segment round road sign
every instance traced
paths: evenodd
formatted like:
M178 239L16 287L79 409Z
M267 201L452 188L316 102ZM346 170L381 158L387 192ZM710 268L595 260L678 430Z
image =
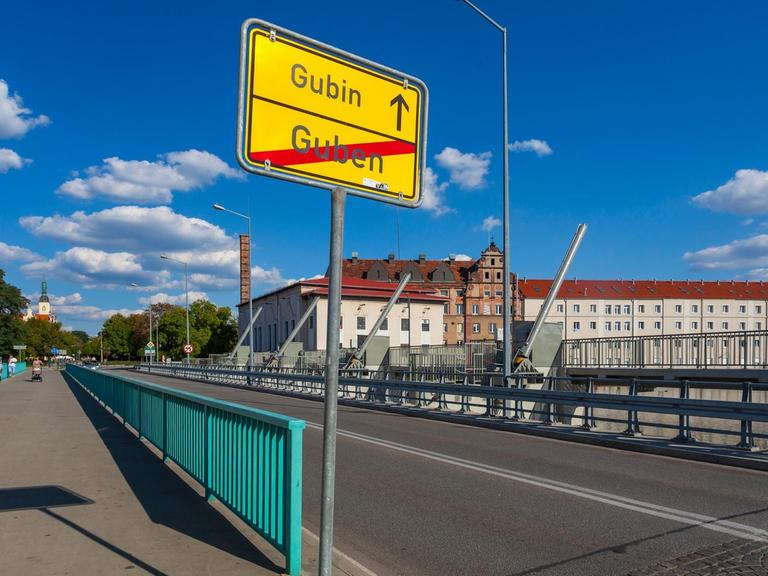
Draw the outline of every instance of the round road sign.
M186 354L190 354L193 353L194 349L193 345L191 344L185 344L183 348L183 349Z

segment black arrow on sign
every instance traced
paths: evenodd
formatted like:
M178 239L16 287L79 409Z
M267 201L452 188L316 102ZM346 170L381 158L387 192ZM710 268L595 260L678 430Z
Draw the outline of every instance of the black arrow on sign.
M409 107L406 102L402 95L398 94L397 96L392 99L390 103L390 107L397 104L397 131L401 131L402 110L403 106L409 112Z

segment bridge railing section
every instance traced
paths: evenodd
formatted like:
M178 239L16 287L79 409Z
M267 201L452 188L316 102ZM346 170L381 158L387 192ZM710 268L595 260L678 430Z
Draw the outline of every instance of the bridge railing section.
M345 370L339 378L339 396L341 401L353 404L387 406L399 409L415 409L417 414L430 413L461 415L467 419L478 418L513 421L532 421L628 435L645 434L685 442L694 440L749 449L757 447L768 448L768 384L745 382L716 382L661 380L643 380L627 378L570 378L523 375L511 377L505 382L498 373L483 373L480 385L468 377L460 383L447 379L431 382L393 379L362 378ZM250 372L183 366L143 365L138 369L166 375L229 385L249 386L267 391L320 398L324 393L324 376L316 373L275 372Z
M87 391L162 452L164 458L173 461L205 488L207 496L216 498L261 535L286 557L286 569L290 575L300 576L301 568L302 433L305 425L303 421L260 410L181 391L97 370L68 364L66 371Z
M562 357L564 367L609 368L621 367L632 368L689 368L712 369L719 368L764 369L768 367L768 331L740 331L650 336L581 339L571 339L562 341Z

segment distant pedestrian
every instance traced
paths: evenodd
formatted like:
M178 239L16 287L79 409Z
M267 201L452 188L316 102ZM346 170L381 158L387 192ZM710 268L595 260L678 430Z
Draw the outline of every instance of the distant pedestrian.
M16 367L17 360L12 354L9 358L8 363L8 376L9 378L13 376L14 376Z

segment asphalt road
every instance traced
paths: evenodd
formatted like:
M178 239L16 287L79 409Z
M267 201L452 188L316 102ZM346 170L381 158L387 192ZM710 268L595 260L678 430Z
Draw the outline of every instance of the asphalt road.
M768 539L768 477L766 473L629 452L362 409L339 406L335 546L379 575L620 575L727 542ZM323 406L320 402L150 375L125 372L131 376L304 419L308 423L304 443L304 525L313 532L319 533Z

